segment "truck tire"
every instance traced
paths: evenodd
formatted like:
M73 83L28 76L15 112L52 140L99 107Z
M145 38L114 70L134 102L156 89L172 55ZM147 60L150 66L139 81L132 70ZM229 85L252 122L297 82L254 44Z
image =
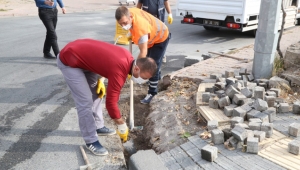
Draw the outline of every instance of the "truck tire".
M219 28L207 26L202 26L206 29L204 30L213 31L219 31Z

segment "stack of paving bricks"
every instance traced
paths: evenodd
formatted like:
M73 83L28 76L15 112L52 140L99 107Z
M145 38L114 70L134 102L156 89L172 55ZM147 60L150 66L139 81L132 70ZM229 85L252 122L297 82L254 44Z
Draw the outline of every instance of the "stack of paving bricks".
M206 93L202 93L202 102L208 102L209 107L215 109L224 109L224 114L229 117L231 117L231 127L223 130L218 129L218 121L213 120L209 120L207 128L211 132L212 142L215 145L224 144L227 148L238 149L243 149L247 152L257 154L259 151L259 142L262 142L266 138L271 138L273 131L273 121L277 113L286 113L290 111L290 106L280 97L282 83L289 88L289 83L285 80L278 77L272 77L270 80L266 79L258 79L254 80L253 75L247 71L247 69L242 68L231 72L226 70L225 75L213 74L209 77L216 80L215 86L212 88L206 89ZM293 112L296 114L300 114L300 102L295 102L293 106ZM290 146L294 152L294 153L299 152L299 139Z

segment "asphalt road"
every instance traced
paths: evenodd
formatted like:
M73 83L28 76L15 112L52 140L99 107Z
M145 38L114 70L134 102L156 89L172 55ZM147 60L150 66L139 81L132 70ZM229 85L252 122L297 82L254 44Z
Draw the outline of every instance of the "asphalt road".
M4 18L0 19L0 140L0 169L34 169L38 167L45 169L76 169L84 163L78 159L82 159L79 152L74 153L75 147L78 149L74 141L82 141L77 123L73 123L76 118L76 112L72 98L60 72L57 68L55 60L47 60L43 58L42 50L45 34L45 29L42 23L37 16L24 17ZM168 62L163 67L163 74L182 68L185 56L200 56L208 51L213 51L217 52L233 48L239 48L250 44L254 42L254 38L247 34L228 30L222 30L218 32L205 31L203 27L197 26L184 25L180 24L180 17L175 17L173 25L168 25L172 35L166 54ZM112 43L115 33L115 22L113 9L101 12L93 13L76 13L63 15L59 15L57 30L59 47L62 48L69 42L79 38L91 38L106 41ZM134 55L138 53L137 48L134 46Z

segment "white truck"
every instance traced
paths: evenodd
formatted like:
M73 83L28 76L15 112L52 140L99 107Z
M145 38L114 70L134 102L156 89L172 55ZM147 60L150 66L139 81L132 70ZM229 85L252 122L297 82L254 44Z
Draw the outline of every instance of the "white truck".
M184 16L180 23L185 24L199 25L202 26L207 30L218 30L221 28L229 29L233 29L241 32L252 31L253 35L255 36L257 28L259 15L260 7L261 0L177 0L176 9L176 16ZM300 15L300 0L284 0L283 3L285 10L287 13L285 27L286 28L293 26L299 21ZM281 18L279 23L281 26Z

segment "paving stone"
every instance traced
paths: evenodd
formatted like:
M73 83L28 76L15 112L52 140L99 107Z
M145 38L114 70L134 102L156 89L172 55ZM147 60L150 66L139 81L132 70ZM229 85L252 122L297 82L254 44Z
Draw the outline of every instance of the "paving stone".
M214 87L206 87L205 89L205 93L206 92L214 93L215 91Z
M242 75L242 79L244 82L244 86L247 86L248 79L247 75Z
M281 89L275 88L271 88L270 91L272 91L276 93L276 97L279 97L281 94Z
M242 80L242 76L236 76L234 77L238 80Z
M256 99L264 99L265 93L265 89L262 87L260 87L258 86L254 88L253 97Z
M195 149L197 149L196 146L191 142L189 141L185 143L180 145L180 146L183 150L187 151Z
M273 122L276 116L276 108L272 107L270 107L266 110L262 112L267 115L268 115L269 121L269 122Z
M218 129L215 129L211 131L212 141L215 145L222 144L224 143L224 135L222 131Z
M239 73L239 75L247 75L247 68L240 68Z
M165 166L169 169L173 167L176 167L181 168L180 166L172 156L169 151L166 151L164 152L159 155L159 159L163 162Z
M232 129L232 133L235 138L239 141L244 141L244 140L247 136L247 130L239 126L236 126Z
M214 93L216 94L218 98L222 98L224 96L225 98L226 94L225 96L225 91L223 90L219 90Z
M263 131L259 131L255 130L254 132L253 130L254 136L254 137L258 138L259 142L262 142L265 138L266 137L266 133Z
M225 106L224 109L224 114L229 117L231 117L233 112L233 109L238 106L235 106L237 105L232 104L228 106Z
M240 94L240 92L231 85L230 85L225 92L225 93L228 97L232 99L233 98L235 94Z
M246 98L247 97L242 94L235 94L233 98L234 105L235 104L239 106L243 105L245 102L244 101Z
M257 154L259 150L258 139L259 138L251 137L247 139L247 152L249 153L253 153Z
M262 120L262 122L269 122L269 116L267 114L260 112L259 112L253 116L255 117L253 118L258 118Z
M300 102L295 102L293 105L293 113L296 114L300 114Z
M212 120L208 121L207 125L208 131L210 131L214 129L217 129L218 127L218 121L216 120Z
M253 105L256 110L260 111L264 111L268 109L268 105L267 102L259 98L257 99L256 99Z
M248 82L246 87L248 87L250 91L254 92L255 87L257 87L257 83Z
M204 102L208 103L209 102L210 96L211 95L210 92L203 92L202 95L202 102Z
M216 82L221 82L226 84L226 78L224 78L220 77L216 79Z
M239 91L244 87L244 84L242 84L238 81L239 82L234 83L232 86Z
M243 87L245 88L242 88L240 92L245 96L248 98L251 98L252 97L252 93L248 87Z
M254 75L253 77L252 73L248 75L247 76L247 77L249 81L253 81L254 79Z
M267 91L266 94L268 96L272 96L276 98L277 96L277 94L273 91Z
M253 130L257 130L260 131L261 129L261 124L263 123L255 122L249 122L248 127L249 125L249 129L255 131Z
M224 141L228 140L232 135L231 130L230 128L224 128L226 129L222 129L222 131L224 135Z
M280 113L284 113L289 112L289 104L287 103L280 103L279 105L278 112Z
M248 120L252 118L255 118L255 115L259 114L257 113L261 113L261 112L254 109L252 110L246 113L248 114L246 114L247 120Z
M211 95L210 99L209 100L209 107L214 109L218 109L218 102L219 98L215 95Z
M291 154L299 155L300 147L300 140L295 139L293 140L292 141L288 143L288 152L293 153Z
M275 97L273 96L265 96L265 100L267 103L268 107L274 107L275 101Z
M270 138L273 134L273 123L263 122L261 125L261 131L264 131L266 134L266 138Z
M239 126L245 129L249 129L249 126L247 124L243 123L237 123L233 126Z
M250 122L262 123L262 120L258 118L250 118L249 121Z
M226 157L220 154L218 155L218 159L215 160L215 164L216 163L223 168L227 170L240 170L240 167L236 164Z
M293 123L289 125L288 130L289 135L296 137L300 136L300 123Z
M246 116L246 111L240 107L237 107L233 109L233 111L232 116L235 117L242 117L244 119Z
M198 135L195 135L190 137L187 139L191 142L199 149L203 148L206 144L207 146L207 142L201 139Z
M209 162L205 160L202 159L196 162L201 168L202 168L206 170L223 170L223 168L218 165L214 162Z
M218 148L213 146L208 145L204 146L201 150L201 155L202 159L206 160L207 161L211 162L215 161L215 160L218 156Z
M236 138L232 136L232 137L229 138L229 142L232 147L237 148L237 143L239 142Z
M230 121L231 123L231 127L232 129L235 125L235 124L239 123L243 123L244 122L244 118L240 117L232 117Z
M228 96L224 96L226 97L221 98L218 100L218 104L220 108L224 108L225 106L229 106L231 104L230 100Z
M216 73L214 73L210 75L210 79L216 79L223 76L221 75L223 74Z
M185 169L183 170L192 170L200 168L189 156L188 158L187 158L181 163L180 164L181 167Z
M187 158L188 158L188 155L178 146L174 148L169 151L170 153L176 161L176 162L180 164Z
M247 112L247 113L252 110L251 106L248 105L250 104L245 104L241 106L239 106ZM244 101L247 102L247 101L248 100Z

